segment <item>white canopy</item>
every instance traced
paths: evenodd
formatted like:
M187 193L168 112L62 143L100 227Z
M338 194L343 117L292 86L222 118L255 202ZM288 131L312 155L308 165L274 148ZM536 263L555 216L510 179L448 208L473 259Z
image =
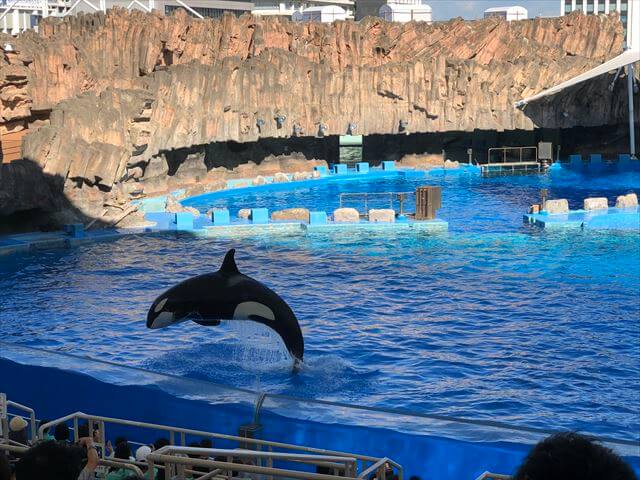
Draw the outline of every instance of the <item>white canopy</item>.
M535 100L557 93L567 88L595 77L635 62L640 62L640 50L627 50L627 51L595 68L537 94L526 98L519 101L514 104L515 107L520 107Z

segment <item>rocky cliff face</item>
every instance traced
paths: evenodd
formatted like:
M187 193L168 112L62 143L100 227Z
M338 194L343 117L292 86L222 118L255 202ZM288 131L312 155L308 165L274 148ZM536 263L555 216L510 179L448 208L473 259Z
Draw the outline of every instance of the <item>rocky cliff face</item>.
M23 145L23 156L36 164L71 197L96 209L96 198L116 192L125 195L144 184L146 172L169 170L165 152L215 142L254 142L259 139L298 136L346 134L350 122L359 134L488 129L498 130L572 127L615 123L625 117L624 95L604 89L606 79L600 79L523 110L513 108L513 102L582 72L622 51L623 31L617 17L572 15L562 18L533 20L509 23L495 19L471 22L459 19L431 25L420 23L394 24L370 17L359 23L293 23L282 19L226 16L219 20L198 20L179 13L172 17L113 9L107 13L45 20L38 35L30 31L16 39L0 38L0 45L11 43L0 59L0 133L30 128ZM0 196L0 213L21 208L18 201Z

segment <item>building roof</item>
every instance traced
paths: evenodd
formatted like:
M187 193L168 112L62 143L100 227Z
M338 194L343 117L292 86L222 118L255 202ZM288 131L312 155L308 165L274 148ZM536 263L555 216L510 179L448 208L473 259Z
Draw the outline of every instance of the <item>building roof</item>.
M506 6L502 7L492 7L485 10L483 11L486 13L497 12L514 11L527 12L527 9L521 6Z
M307 8L302 11L303 14L308 13L314 13L318 12L323 13L342 13L346 14L345 9L339 6L335 5L325 5L321 6L316 6Z
M514 104L515 107L521 107L531 102L547 96L552 95L572 86L608 72L615 70L623 66L640 61L640 50L628 50L620 55L584 73L537 94L526 98L519 101Z
M413 12L417 11L422 12L432 12L432 8L426 4L408 4L386 3L379 8L381 12L385 7L394 12Z

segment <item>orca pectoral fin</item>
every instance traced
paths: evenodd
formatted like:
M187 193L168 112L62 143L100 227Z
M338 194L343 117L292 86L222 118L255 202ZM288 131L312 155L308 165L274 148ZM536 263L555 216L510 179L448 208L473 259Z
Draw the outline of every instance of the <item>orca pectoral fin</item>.
M202 319L193 319L194 322L200 325L205 326L216 326L220 325L221 321L222 320L216 319L210 319L212 320L206 319L208 320Z

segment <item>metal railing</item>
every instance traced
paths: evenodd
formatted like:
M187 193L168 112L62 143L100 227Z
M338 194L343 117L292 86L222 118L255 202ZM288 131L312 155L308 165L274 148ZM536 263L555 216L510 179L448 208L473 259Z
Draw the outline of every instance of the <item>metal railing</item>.
M349 199L363 202L364 208L364 212L360 211L360 208L355 208L362 214L367 214L371 201L378 201L378 205L380 205L388 203L388 208L395 209L395 202L398 202L400 215L406 214L405 204L411 196L415 197L415 191L411 192L374 192L376 193L363 192L341 193L339 196L339 207L342 208Z
M511 480L513 476L502 474L497 474L486 471L479 476L474 480Z
M199 467L210 470L202 478L235 478L234 473L265 476L270 479L274 478L293 478L309 480L334 480L338 478L352 480L368 479L372 475L377 479L386 478L387 468L397 472L398 479L403 480L403 468L388 458L382 458L358 473L358 460L352 456L320 455L267 452L259 452L241 449L222 449L166 446L148 455L147 459L149 466L148 478L153 480L153 470L157 463L163 462L168 476L183 478L188 468ZM329 473L316 473L300 470L295 470L284 465L300 463L310 466L321 467L333 470L333 474ZM247 461L266 460L266 465L242 462ZM273 461L287 462L281 467L274 466Z
M9 442L9 427L10 417L20 417L28 421L30 426L31 438L33 442L37 437L35 411L28 407L12 401L8 400L5 393L0 393L0 427L2 435L2 439L6 442ZM17 414L9 412L10 408L21 411L28 414L27 417Z
M88 423L90 433L97 426L100 440L94 443L101 447L101 459L109 461L106 457L106 425L112 424L166 432L169 434L170 452L184 453L183 449L191 448L190 453L196 453L193 447L186 447L186 435L237 442L245 448L237 450L228 450L234 452L233 456L238 456L238 452L248 454L254 459L256 465L246 465L248 473L261 473L268 476L279 475L283 473L269 472L274 459L290 462L300 462L305 459L314 460L315 464L335 468L343 472L357 472L358 468L348 470L337 465L336 458L342 462L353 459L356 465L359 461L361 471L375 470L388 464L399 470L400 480L402 468L390 459L283 443L192 429L92 415L76 412L40 425L37 438L43 438L45 430L61 423L73 422L74 440L78 441L78 428L80 419ZM171 461L182 465L209 466L229 470L229 465L215 465L215 460L205 465L192 461L195 459L180 460L175 457ZM288 470L287 478L315 478L304 472L297 477L294 470ZM145 467L146 463L121 461L116 463ZM338 475L321 477L328 479L345 478ZM233 464L233 471L240 471L237 464ZM288 450L288 452L277 452L273 449ZM248 445L254 446L255 450L246 449ZM303 451L308 457L300 456ZM176 437L180 439L176 447ZM263 466L263 460L268 464ZM259 412L259 405L255 409ZM253 469L263 469L258 471Z
M490 170L499 170L510 169L514 172L516 169L523 170L527 170L531 167L539 171L542 165L538 159L538 146L518 146L516 147L494 147L488 149L487 162L479 164L482 172L486 172Z

